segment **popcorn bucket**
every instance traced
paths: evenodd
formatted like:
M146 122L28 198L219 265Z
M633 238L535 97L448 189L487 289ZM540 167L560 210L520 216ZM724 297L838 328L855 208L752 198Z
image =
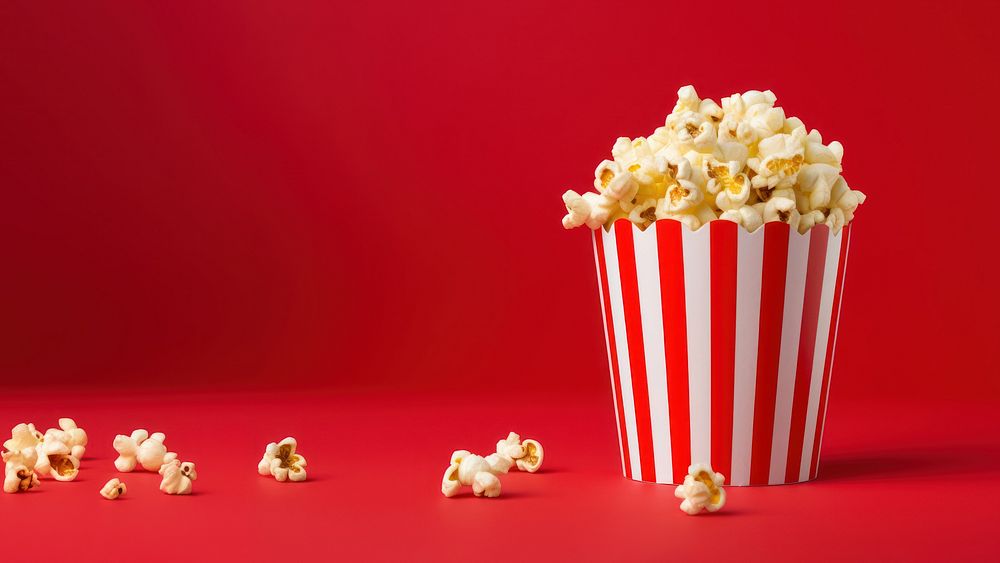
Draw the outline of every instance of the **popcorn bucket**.
M594 246L624 475L630 479L660 483L682 483L690 463L709 463L733 485L786 484L816 478L850 236L850 225L834 236L824 224L801 234L780 222L771 222L751 234L730 221L714 221L693 233L675 220L658 220L643 232L627 220L618 220L610 231L594 230Z

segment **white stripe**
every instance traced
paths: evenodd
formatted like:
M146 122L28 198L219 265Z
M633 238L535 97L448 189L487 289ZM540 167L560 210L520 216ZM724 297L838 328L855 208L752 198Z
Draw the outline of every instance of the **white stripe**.
M780 484L785 482L785 472L786 468L794 387L800 338L804 296L811 232L801 236L793 227L790 232L784 298L778 376L769 478L769 484Z
M667 398L665 355L656 231L656 227L635 233L634 239L639 296L646 367L656 480L660 483L672 483L671 448L669 430L669 414Z
M605 297L603 291L603 279L604 275L601 269L596 236L604 236L603 228L598 231L595 231L592 235L600 301L600 309L605 330L604 332L608 357L612 396L615 413L615 425L618 433L619 449L622 461L622 472L625 473L624 454L621 441L621 430L618 426L619 416L617 404L617 395L615 389L615 375L613 367L610 346L610 342L608 338L608 321L604 301Z
M706 226L694 232L682 227L688 360L691 445L691 463L711 463L711 341L710 228Z
M823 282L817 319L816 339L810 383L801 461L799 472L799 481L808 480L815 434L823 374L831 321L833 300L836 280L837 266L842 237L829 236L823 274Z
M764 229L760 228L754 233L749 233L742 229L738 229L738 245L735 360L733 418L732 467L731 484L739 486L749 485L752 442L760 306L764 240Z
M605 238L605 256L608 273L609 288L613 325L616 343L623 401L624 415L629 452L629 456L633 479L642 480L641 472L634 399L632 388L630 363L619 267L616 239L616 232L613 228Z
M847 238L843 244L848 244L844 256L844 262L842 284L840 290L840 299L838 305L838 309L835 313L837 318L836 328L834 332L834 339L832 344L834 352L831 356L830 375L826 393L827 399L824 412L820 414L824 420L828 411L830 402L830 387L832 387L832 381L833 365L835 357L836 343L839 332L839 319L843 304L843 295L846 284L846 271L850 249L850 243L852 235L852 231L848 231ZM820 437L820 449L817 453L817 472L818 474L819 463L822 447L822 439L825 434L826 426L824 422Z

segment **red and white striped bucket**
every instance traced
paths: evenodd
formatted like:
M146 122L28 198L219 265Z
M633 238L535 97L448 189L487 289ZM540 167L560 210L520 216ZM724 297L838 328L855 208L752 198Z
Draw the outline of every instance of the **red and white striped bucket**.
M850 236L849 225L836 236L825 226L816 226L803 235L776 221L751 234L730 221L714 221L694 233L675 220L659 220L643 232L626 220L619 220L610 231L594 230L594 243L624 475L630 479L661 483L681 483L691 462L707 462L733 485L786 484L816 478Z

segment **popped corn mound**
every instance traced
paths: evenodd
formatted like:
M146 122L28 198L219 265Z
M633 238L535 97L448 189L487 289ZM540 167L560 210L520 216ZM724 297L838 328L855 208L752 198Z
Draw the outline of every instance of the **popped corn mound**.
M782 108L775 106L776 96L770 91L749 91L722 99L721 106L711 99L700 99L692 85L679 89L677 102L664 124L647 137L618 138L611 150L613 159L601 161L595 172L594 191L581 194L569 189L562 197L568 211L562 222L566 229L582 226L609 229L616 220L626 218L644 230L657 219L676 219L694 231L710 221L720 219L734 222L752 232L771 221L783 221L801 233L818 224L827 224L835 234L853 219L856 208L865 201L865 193L850 189L841 174L844 148L837 140L825 145L818 130L808 131L800 118L786 117Z

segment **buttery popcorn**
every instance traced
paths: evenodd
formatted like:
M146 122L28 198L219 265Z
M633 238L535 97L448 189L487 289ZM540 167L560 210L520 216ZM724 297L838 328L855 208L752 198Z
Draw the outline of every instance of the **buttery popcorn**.
M864 193L850 189L842 176L843 147L837 140L824 145L820 132L808 129L799 118L786 116L783 109L775 106L776 96L770 91L750 91L721 99L721 105L710 99L701 100L692 85L678 89L678 100L664 124L647 137L618 137L612 148L612 160L603 160L595 171L594 192L567 191L562 197L567 210L562 225L568 229L583 226L609 229L617 219L627 219L643 230L658 219L675 219L694 231L712 220L730 220L752 232L767 222L782 221L803 233L818 224L826 224L835 233L852 220L857 207L865 201Z
M297 443L293 437L288 437L276 443L269 443L266 447L264 455L258 465L258 473L263 476L272 476L279 482L289 481L298 482L306 480L307 474L305 468L307 464L304 457L296 453Z
M723 474L714 472L708 464L694 464L689 467L689 474L685 477L684 482L675 489L675 497L684 499L679 508L690 515L695 515L704 510L711 512L719 511L725 504L726 498L725 490L721 487L726 479Z

